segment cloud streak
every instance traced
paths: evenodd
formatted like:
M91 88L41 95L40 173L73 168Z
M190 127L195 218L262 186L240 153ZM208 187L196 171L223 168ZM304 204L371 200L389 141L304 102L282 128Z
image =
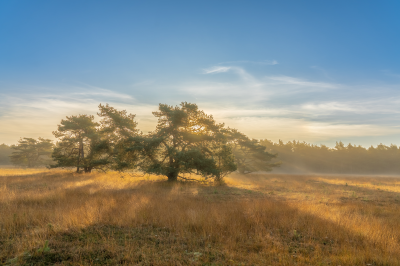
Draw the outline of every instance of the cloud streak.
M40 136L53 139L51 132L55 130L60 121L67 116L82 114L96 115L99 103L108 103L112 106L120 110L124 109L131 113L137 114L136 119L140 125L140 129L146 132L154 129L156 121L151 112L156 110L157 106L139 103L132 96L92 86L87 86L82 88L76 87L72 87L68 90L63 89L63 93L42 93L18 95L0 95L0 103L2 107L0 118L0 126L2 129L0 133L0 143L6 143L11 144L16 143L20 137L32 137L36 138Z
M269 76L271 77L267 77L267 79L275 82L275 84L290 85L295 85L303 87L308 87L324 89L332 89L337 88L337 85L329 83L319 82L312 82L302 79L286 76Z
M233 67L222 67L217 66L207 69L204 70L204 74L211 74L224 73L229 71Z
M276 60L272 60L254 61L244 60L241 60L237 61L231 61L219 63L218 65L223 64L247 64L264 65L277 65L278 63L278 61Z
M289 95L319 92L338 89L340 85L331 83L310 81L303 79L287 76L266 76L256 77L241 67L235 66L214 66L203 70L203 74L213 76L212 80L206 79L196 82L192 82L181 86L181 91L192 95L201 100L207 101L210 95L214 95L219 100L221 96L227 101L238 101L256 106L261 102L269 101L275 97L288 97ZM219 75L224 76L224 79L218 80ZM227 77L231 81L226 81Z

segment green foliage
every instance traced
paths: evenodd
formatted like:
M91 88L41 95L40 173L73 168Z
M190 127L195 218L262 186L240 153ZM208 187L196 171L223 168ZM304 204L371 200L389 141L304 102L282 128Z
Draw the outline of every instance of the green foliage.
M109 157L108 160L110 168L116 170L135 169L139 160L139 155L137 151L127 150L125 146L128 140L135 142L136 138L140 139L141 134L137 128L137 122L134 121L135 115L126 113L127 110L119 111L107 104L105 106L100 104L99 107L100 111L98 114L102 119L100 123L99 133L101 134L102 138L107 144L109 148L108 153Z
M40 254L41 253L45 253L50 251L51 250L48 245L48 242L50 241L46 240L42 248L40 248L36 251Z
M90 172L95 166L102 165L98 151L103 148L97 128L96 128L99 124L93 121L95 116L83 115L66 117L65 121L64 118L58 126L58 130L53 132L54 136L60 140L57 144L52 155L53 158L56 164L50 167L77 167L77 172L79 172L80 168L83 168L85 172Z
M145 136L141 135L127 139L124 145L127 147L126 152L133 154L140 154L141 160L138 165L139 169L147 173L167 176L169 181L175 181L179 177L184 178L181 174L197 174L206 178L212 178L218 180L228 173L236 170L236 167L231 149L223 132L223 124L217 124L211 116L198 109L197 105L185 102L182 102L180 106L175 107L164 104L159 104L159 112L152 112L158 119L158 124L155 131Z
M136 158L126 158L126 153L123 146L123 141L137 134L136 125L138 124L134 121L135 115L129 114L124 110L118 111L107 104L105 106L100 104L99 107L100 111L98 114L102 119L100 123L94 122L94 116L82 115L66 117L58 126L58 130L53 133L59 140L52 155L53 159L58 163L50 167L76 167L78 173L82 169L86 172L90 172L94 169L106 170L109 169L120 169L121 157L125 161Z
M271 171L273 167L279 166L281 163L271 163L272 159L276 158L277 154L273 154L266 151L266 147L260 144L260 141L253 139L248 138L247 136L240 132L235 129L231 129L229 128L226 132L232 149L237 167L240 173L245 174L250 173L256 171Z
M13 150L12 150L11 146L4 144L0 144L0 165L6 165L11 163L10 158L9 156L11 155Z
M49 252L53 250L49 247L49 242L50 241L46 240L42 247L38 249L31 253L27 251L26 251L19 256L16 257L8 260L5 264L6 265L18 265L27 264L27 262L32 261L40 261L47 258L42 257L45 255L48 255ZM49 263L42 263L46 265ZM34 264L30 264L28 265L32 265Z
M39 137L38 140L31 138L21 138L16 145L11 146L12 149L15 150L10 157L11 162L16 165L20 166L29 167L33 167L46 165L50 163L50 155L52 151L53 145L52 141L48 139L44 139Z
M106 136L109 141L115 143L121 140L121 139L125 139L134 135L139 131L136 128L137 124L134 120L136 115L132 114L128 114L126 110L119 111L112 107L107 104L105 106L100 104L99 106L100 112L99 111L98 116L102 117L102 121L100 123L100 130L104 136Z
M124 110L119 111L108 105L99 105L99 116L102 120L98 123L94 122L94 116L83 115L66 117L58 126L58 130L52 133L59 139L52 156L56 164L51 167L76 167L78 172L82 169L86 172L96 169L106 170L111 169L120 171L138 169L148 174L165 175L171 182L179 178L188 179L187 175L194 174L201 175L205 180L211 178L221 183L224 176L238 168L243 173L261 170L267 171L278 164L269 162L277 156L265 151L265 147L256 140L251 140L246 136L234 129L224 128L224 124L217 124L212 116L201 111L196 104L182 102L179 106L159 105L159 110L153 113L158 119L156 130L147 134L143 134L136 129L135 115L129 114Z

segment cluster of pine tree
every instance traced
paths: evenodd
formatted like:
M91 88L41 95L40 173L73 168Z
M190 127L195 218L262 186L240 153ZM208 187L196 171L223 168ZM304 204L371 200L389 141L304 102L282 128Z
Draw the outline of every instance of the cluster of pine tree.
M374 147L365 148L361 146L356 146L351 144L345 145L341 142L337 142L335 148L330 148L324 145L314 145L304 142L294 141L290 141L286 143L282 141L275 143L269 140L261 140L261 144L271 153L279 153L278 159L282 162L280 169L277 169L277 172L291 173L321 173L344 174L400 174L400 148L395 145L388 146L381 144Z
M200 175L206 179L210 178L219 181L227 174L238 169L243 173L261 170L267 171L277 165L270 162L275 156L265 151L265 147L261 146L259 141L251 139L234 129L227 128L222 124L216 123L212 116L201 111L196 104L182 102L179 106L159 105L159 110L152 114L159 119L155 131L144 134L138 130L134 114L128 114L125 110L119 111L108 105L99 105L100 111L98 115L101 119L100 123L95 122L94 116L86 115L71 116L62 119L57 131L52 132L58 140L53 150L52 157L55 163L50 167L76 167L77 172L83 171L87 173L94 169L103 170L138 170L145 173L167 176L169 181L175 181L179 178L188 179L190 174Z
M179 106L159 105L159 110L152 113L159 119L155 131L144 134L137 129L137 123L133 114L128 114L125 110L119 111L108 105L99 105L100 122L95 122L95 117L90 115L67 116L53 133L58 141L54 144L48 139L21 138L17 145L0 145L0 164L12 163L16 165L28 167L46 166L54 167L74 167L76 171L90 173L93 169L125 171L137 170L146 173L167 176L171 182L179 178L187 179L189 174L200 175L207 179L221 180L226 174L237 170L243 174L259 171L270 171L273 167L280 166L276 172L291 173L375 174L398 174L400 170L400 148L395 145L387 146L381 144L376 147L366 148L338 142L333 149L323 145L314 145L304 142L294 141L274 143L266 139L261 141L249 138L235 129L227 128L222 124L216 123L212 116L201 111L196 104L184 102Z

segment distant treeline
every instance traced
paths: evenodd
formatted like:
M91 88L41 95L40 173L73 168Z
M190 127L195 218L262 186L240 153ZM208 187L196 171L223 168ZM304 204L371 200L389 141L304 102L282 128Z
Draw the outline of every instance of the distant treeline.
M276 162L281 162L280 167L274 168L273 172L292 173L321 173L344 174L400 174L400 147L393 145L388 146L381 144L367 148L350 144L346 145L341 142L337 142L335 148L330 148L324 145L315 145L304 142L296 141L289 141L285 143L282 140L277 143L265 139L260 141L260 144L266 147L266 151L273 154L277 154ZM4 144L0 144L0 165L11 165L10 155L15 151L11 146Z
M330 148L324 145L315 145L304 142L296 141L290 141L286 143L282 141L275 143L269 140L261 140L260 144L265 146L268 152L279 154L276 160L282 161L280 168L275 168L273 172L298 173L321 173L344 174L400 174L400 148L393 144L389 146L381 144L367 148L350 144L346 145L341 142L337 142L335 148Z
M9 165L11 164L10 157L8 157L12 154L13 150L14 149L10 148L12 147L5 144L0 144L0 165Z
M315 145L298 141L280 142L276 143L266 139L262 140L252 139L237 130L216 122L212 115L207 115L195 104L184 102L176 106L160 104L158 110L152 114L159 119L155 130L145 134L138 129L134 114L130 114L125 110L120 111L108 105L98 105L100 122L96 122L93 115L68 116L60 122L53 134L58 140L54 143L51 139L22 137L16 145L0 144L0 164L5 165L12 164L22 167L26 167L75 168L77 172L89 173L94 170L140 171L144 173L168 176L169 181L188 179L187 175L194 174L220 181L228 174L236 170L243 174L261 171L271 171L285 173L378 174L400 174L400 149L395 145L388 146L381 144L367 148L350 144L346 145L338 141L333 149L323 145Z

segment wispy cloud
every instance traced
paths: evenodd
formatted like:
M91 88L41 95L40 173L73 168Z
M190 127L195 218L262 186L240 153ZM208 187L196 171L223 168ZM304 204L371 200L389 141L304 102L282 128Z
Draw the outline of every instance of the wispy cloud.
M357 107L351 104L346 103L342 103L333 101L333 102L313 103L308 103L301 105L301 109L310 111L315 112L329 112L336 111L349 112L353 112L358 111Z
M314 136L321 139L330 138L355 137L362 136L384 136L390 134L396 134L400 133L400 127L394 127L378 125L368 124L357 124L353 125L345 124L316 123L311 123L306 126L307 131Z
M193 95L197 98L206 99L212 94L214 99L220 99L225 98L226 100L230 99L231 100L241 98L242 102L251 102L255 100L255 98L261 99L267 97L270 93L264 87L264 82L254 77L243 68L235 66L214 66L214 67L203 70L203 74L214 74L229 73L235 80L231 82L210 80L204 80L196 82L192 82L181 85L180 91ZM246 93L246 97L242 96Z
M0 95L2 99L2 105L5 105L9 107L9 113L16 113L10 111L13 109L17 109L28 108L36 110L45 110L52 113L62 113L67 112L70 110L92 110L97 107L98 103L106 101L108 102L121 103L135 102L135 100L132 96L125 94L116 92L109 90L96 87L77 87L71 86L70 88L61 90L63 92L51 93L46 92L42 93L22 94Z
M93 87L93 89L79 92L75 92L71 94L77 96L82 96L87 98L90 97L105 97L109 99L128 100L130 100L131 101L135 99L131 96L126 94L120 93L113 91L96 87Z
M218 65L205 70L203 74L214 74L211 79L207 79L182 86L182 91L196 96L198 104L221 121L226 123L227 125L238 128L253 137L259 138L284 139L288 140L292 138L309 141L328 141L357 137L368 137L385 136L399 133L400 113L400 93L393 89L392 85L379 84L379 88L370 84L349 85L281 75L267 75L256 76L251 74L242 67L231 65ZM229 77L224 74L234 75ZM217 78L221 75L221 81Z
M204 69L204 74L211 74L224 73L229 71L230 69L231 71L231 67L223 67L219 66L215 66L213 67L208 69Z
M225 64L223 65L230 64L247 64L264 65L277 65L278 63L278 61L276 60L269 60L257 61L243 60L240 60L236 61L232 61L222 62L217 65Z
M365 123L359 124L349 124L334 122L325 122L311 121L306 118L295 118L288 116L275 117L271 115L271 111L267 113L259 112L256 115L248 113L249 116L234 116L227 110L220 112L217 110L213 112L215 118L220 122L224 122L227 126L239 129L242 132L254 138L263 139L269 139L276 142L280 139L284 141L295 140L307 141L312 143L319 142L329 144L333 144L335 141L357 137L377 137L382 136L382 142L384 142L384 136L396 134L400 134L400 127L388 125L379 125ZM240 113L239 110L232 109L231 111ZM290 114L289 110L286 114Z
M227 99L240 98L244 101L263 101L269 99L274 96L284 95L309 92L322 92L328 90L334 89L339 87L339 85L325 82L318 82L287 76L268 76L256 77L241 67L235 66L215 66L204 70L203 71L204 74L211 74L215 75L219 74L230 73L240 80L233 80L229 82L212 80L208 81L202 81L195 83L188 84L183 86L182 90L186 92L191 93L197 96L204 96L206 97L212 93L215 96L223 96Z
M338 112L343 112L347 113L368 115L375 114L384 115L391 114L396 115L400 114L400 108L399 104L400 100L400 96L398 97L393 97L378 99L358 99L348 100L340 102L336 101L325 101L321 100L320 102L309 102L301 105L300 108L307 111L315 112L318 114L324 114L329 113L334 114Z
M294 85L296 85L304 87L311 87L315 88L315 87L323 89L330 89L337 88L337 85L329 83L321 82L313 82L302 79L286 76L269 76L268 79L277 82L274 84Z
M235 66L215 66L208 69L204 69L203 72L205 74L215 74L231 72L234 73L239 76L242 80L247 81L249 81L253 83L259 83L259 81L250 74L243 68Z
M72 86L68 89L63 88L62 92L54 93L16 94L0 95L0 104L3 108L0 111L0 123L1 127L0 138L0 143L15 143L21 137L40 137L53 138L51 132L55 130L60 121L67 116L73 115L84 114L95 115L98 111L98 107L99 103L108 103L112 106L121 110L125 109L130 113L137 114L136 119L140 125L140 129L145 132L153 130L156 123L156 120L151 112L156 110L157 106L139 103L130 95L96 87L91 86L79 87Z

